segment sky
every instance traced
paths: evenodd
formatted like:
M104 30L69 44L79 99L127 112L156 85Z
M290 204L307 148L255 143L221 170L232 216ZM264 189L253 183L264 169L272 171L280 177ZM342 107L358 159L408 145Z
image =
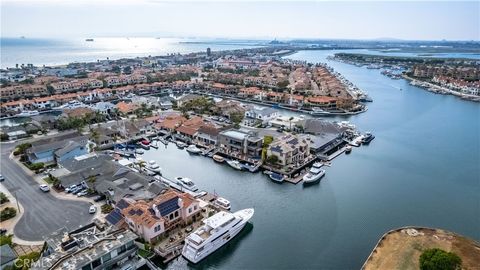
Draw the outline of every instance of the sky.
M22 36L42 38L64 38L120 36L203 37L278 39L306 38L313 39L369 39L390 38L410 40L480 40L480 1L461 2L455 1L406 1L402 2L390 1L301 1L212 1L118 0L1 0L1 37L17 37Z

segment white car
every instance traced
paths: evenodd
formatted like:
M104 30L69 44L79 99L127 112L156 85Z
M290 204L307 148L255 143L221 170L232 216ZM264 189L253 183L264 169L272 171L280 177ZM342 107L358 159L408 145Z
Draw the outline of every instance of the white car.
M79 197L84 196L88 194L87 190L84 190L76 194L78 198Z
M91 205L89 209L89 213L92 214L96 213L97 207L95 205Z
M42 190L44 192L49 192L50 190L49 186L45 184L43 184L39 186L40 190Z

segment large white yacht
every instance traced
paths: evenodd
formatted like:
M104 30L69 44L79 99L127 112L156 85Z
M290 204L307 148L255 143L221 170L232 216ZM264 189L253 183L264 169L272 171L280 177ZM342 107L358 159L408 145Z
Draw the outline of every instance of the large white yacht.
M204 220L204 224L187 237L181 254L192 263L197 263L222 246L233 238L239 233L254 214L254 208L248 208L232 213L222 211Z

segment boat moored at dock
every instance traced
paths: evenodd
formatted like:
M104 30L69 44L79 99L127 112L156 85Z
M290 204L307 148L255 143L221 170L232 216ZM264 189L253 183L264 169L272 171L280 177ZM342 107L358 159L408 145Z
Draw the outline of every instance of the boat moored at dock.
M213 160L219 163L223 163L225 160L222 156L218 155L214 155L213 158Z
M214 202L214 205L224 210L229 211L230 211L231 207L230 201L222 197L218 197Z
M269 175L270 179L274 181L274 182L281 183L285 180L285 176L284 175L273 172L270 174Z
M319 183L320 179L325 175L325 170L318 168L320 167L312 167L307 174L303 176L303 184L306 185L314 184Z
M185 238L185 244L182 251L182 255L189 261L193 263L197 263L215 251L235 237L245 226L252 217L254 213L254 208L248 208L232 213L221 211L203 221L203 225Z
M370 132L366 132L362 140L362 144L368 144L376 137Z
M188 146L186 150L188 152L192 154L199 154L203 151L201 149L192 144L193 145Z
M186 177L175 177L176 183L177 184L183 188L184 188L191 191L196 192L198 189L192 180Z
M242 170L243 168L242 164L239 161L235 160L227 160L227 164L233 168L238 170Z

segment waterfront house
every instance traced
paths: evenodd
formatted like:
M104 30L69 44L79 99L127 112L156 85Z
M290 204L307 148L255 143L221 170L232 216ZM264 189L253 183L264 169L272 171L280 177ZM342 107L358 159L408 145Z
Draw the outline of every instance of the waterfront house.
M218 136L221 130L213 125L202 125L198 130L195 136L195 142L204 146L214 146L217 144Z
M94 104L93 103L92 108L93 110L102 114L108 115L112 112L113 112L116 106L113 103L109 102L98 102Z
M168 191L156 197L152 200L148 202L144 200L140 200L131 204L122 210L120 210L129 228L136 233L146 241L150 243L154 243L162 238L166 232L181 225L189 224L197 220L200 216L201 209L198 201L191 195L187 193L182 193L172 190Z
M336 124L329 121L325 121L320 119L306 119L300 123L305 133L312 135L310 137L312 142L311 147L311 152L315 154L328 155L331 151L336 149L344 143L344 133L346 128L343 128Z
M279 112L277 110L270 108L266 107L268 108L254 108L245 112L245 116L248 118L259 120L263 123L271 120L279 116Z
M62 186L67 187L73 185L83 184L96 191L97 193L105 195L109 202L115 203L126 197L137 200L147 200L152 199L161 193L166 187L152 178L133 171L129 168L125 167L114 161L106 159L102 159L93 164L87 162L81 163L82 165L77 166L75 171L71 171L66 175L59 177Z
M231 129L220 132L218 136L218 145L226 154L233 155L240 155L244 157L251 158L260 158L262 149L263 142L262 138L259 138L255 132L251 131Z
M303 164L310 156L310 142L307 136L301 135L295 135L289 134L284 136L276 138L274 140L269 146L267 150L267 157L276 156L278 161L276 165L286 166L291 164L295 165L299 164Z

